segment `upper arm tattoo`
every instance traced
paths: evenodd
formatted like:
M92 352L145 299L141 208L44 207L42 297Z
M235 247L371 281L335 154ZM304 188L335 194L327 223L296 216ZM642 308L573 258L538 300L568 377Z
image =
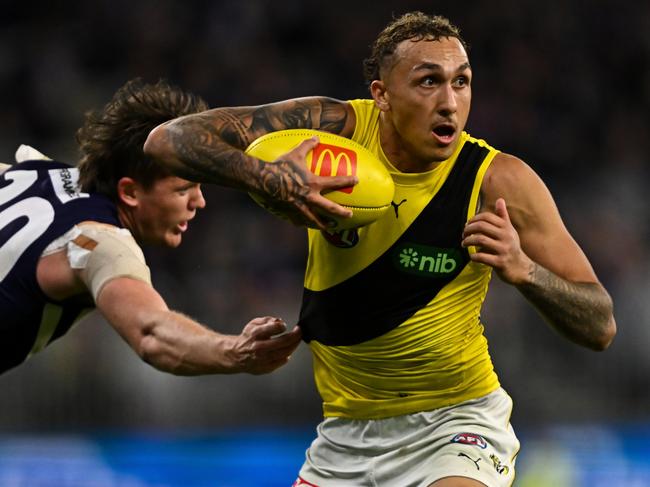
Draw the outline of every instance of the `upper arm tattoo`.
M319 129L339 135L344 131L348 117L348 112L345 104L331 99L321 99L321 112Z
M328 98L309 98L307 99L298 99L280 104L272 104L259 107L253 111L250 131L256 138L266 133L287 129L317 129L337 134L341 133L347 120L347 110L344 103Z
M250 172L256 172L251 166L251 159L242 152L257 138L267 133L280 130L305 128L321 130L337 134L341 134L347 122L348 114L345 103L329 98L303 98L255 107L222 108L180 118L168 125L169 141L180 167L176 167L176 173L189 180L204 182L229 183L234 185L252 177Z

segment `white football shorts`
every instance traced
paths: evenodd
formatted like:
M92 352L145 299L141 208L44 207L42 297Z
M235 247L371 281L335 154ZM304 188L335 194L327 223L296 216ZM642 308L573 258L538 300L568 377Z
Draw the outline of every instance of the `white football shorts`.
M426 487L443 477L460 476L477 480L489 487L505 487L513 485L515 461L520 445L510 423L512 400L505 390L500 388L488 395L452 406L429 411L375 420L356 420L341 418L327 418L317 427L318 435L306 453L306 460L293 487Z

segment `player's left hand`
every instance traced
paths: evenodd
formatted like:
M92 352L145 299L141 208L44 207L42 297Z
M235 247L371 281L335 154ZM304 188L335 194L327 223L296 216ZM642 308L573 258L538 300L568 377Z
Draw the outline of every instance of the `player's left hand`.
M482 211L468 221L463 232L462 246L466 247L475 246L476 252L470 254L470 259L475 262L482 263L493 268L501 279L507 283L515 285L526 282L534 264L522 249L518 232L511 223L506 204L504 198L498 198L495 204L495 211Z

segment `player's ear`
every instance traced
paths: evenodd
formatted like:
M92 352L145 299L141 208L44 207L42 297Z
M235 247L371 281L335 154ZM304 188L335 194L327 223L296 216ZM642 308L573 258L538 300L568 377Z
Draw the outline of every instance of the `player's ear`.
M380 80L373 80L370 85L370 92L378 108L383 111L388 111L390 107L389 100L389 96L386 89L385 84Z
M123 177L118 180L117 186L117 193L119 202L126 204L127 206L134 207L138 205L138 194L139 186L137 182L133 179L129 177Z

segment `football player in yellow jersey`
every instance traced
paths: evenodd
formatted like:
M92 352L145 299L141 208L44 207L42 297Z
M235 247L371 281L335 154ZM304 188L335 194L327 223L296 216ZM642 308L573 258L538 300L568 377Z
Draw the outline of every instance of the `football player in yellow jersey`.
M321 189L301 173L285 179L278 192L290 188L294 197L289 203L293 221L310 226L308 260L300 324L313 355L316 384L323 399L324 418L294 486L407 486L464 487L512 485L519 443L509 423L512 402L494 373L480 319L480 310L492 271L523 294L553 329L575 343L597 351L606 349L616 333L612 302L588 260L563 223L550 192L534 171L520 159L499 151L464 131L471 104L472 69L460 31L444 18L412 11L392 21L378 36L364 67L372 99L343 101L322 97L299 98L260 106L220 108L177 119L156 128L146 142L144 151L168 165L178 176L209 183L256 174L267 164L242 152L255 139L271 131L293 128L309 128L332 132L355 140L372 150L387 166L397 186L392 211L366 227L333 235L311 206ZM275 162L283 166L294 166L317 141L309 140ZM256 192L256 182L245 188Z

